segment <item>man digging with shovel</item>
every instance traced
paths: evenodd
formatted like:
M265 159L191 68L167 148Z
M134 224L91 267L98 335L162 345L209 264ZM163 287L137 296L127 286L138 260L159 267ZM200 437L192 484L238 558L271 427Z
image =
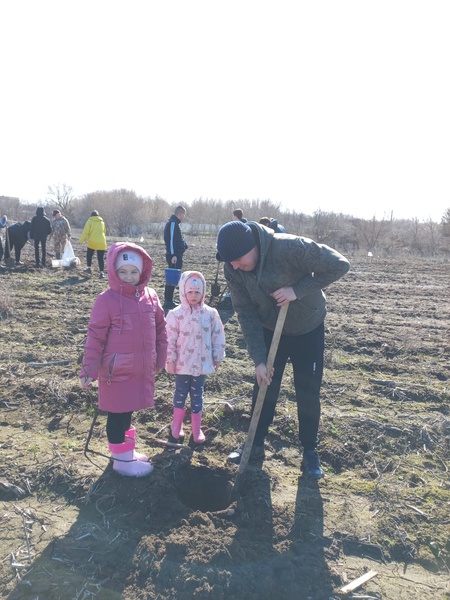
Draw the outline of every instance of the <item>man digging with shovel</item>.
M230 221L221 227L217 241L218 256L225 262L224 273L249 354L255 365L255 382L252 399L252 412L255 407L260 385L268 385L255 433L250 460L264 459L264 440L273 421L284 370L289 358L292 364L299 422L299 437L303 452L302 470L315 480L324 477L317 450L320 415L320 389L323 371L324 339L324 319L326 315L326 300L323 289L346 274L350 266L348 260L334 249L307 238L286 234L277 234L255 222ZM267 371L266 363L280 308L289 304L271 372ZM228 456L228 461L239 464L244 450L243 445Z

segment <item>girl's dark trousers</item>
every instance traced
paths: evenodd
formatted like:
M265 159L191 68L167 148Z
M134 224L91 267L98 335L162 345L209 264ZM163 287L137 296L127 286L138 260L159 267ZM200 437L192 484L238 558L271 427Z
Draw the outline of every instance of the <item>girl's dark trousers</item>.
M113 413L109 412L107 415L107 419L106 430L108 442L114 444L122 444L125 440L125 432L130 429L132 416L132 412L122 413Z

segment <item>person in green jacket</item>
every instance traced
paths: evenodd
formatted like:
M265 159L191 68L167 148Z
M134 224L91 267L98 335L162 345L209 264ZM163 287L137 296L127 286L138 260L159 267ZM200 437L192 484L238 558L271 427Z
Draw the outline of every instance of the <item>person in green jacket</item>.
M86 257L87 263L87 267L84 272L92 275L92 261L94 252L97 252L97 257L100 274L100 278L104 278L104 268L105 252L107 248L106 237L106 227L104 221L99 215L98 211L95 210L91 212L90 217L86 223L79 241L80 245L87 239L87 252Z
M314 479L324 477L317 450L320 415L320 392L323 370L324 344L324 321L327 309L324 289L347 273L350 265L347 259L334 249L305 237L274 232L260 223L232 221L220 227L217 242L218 258L225 262L224 273L230 290L231 298L250 357L255 367L255 383L252 400L252 411L256 403L259 387L263 382L268 386L255 434L251 457L260 460L264 458L264 440L273 421L284 370L289 359L292 366L299 424L299 441L303 449L302 471ZM275 358L273 372L267 372L266 362L280 307L288 304L289 307ZM242 446L227 456L230 462L241 463Z

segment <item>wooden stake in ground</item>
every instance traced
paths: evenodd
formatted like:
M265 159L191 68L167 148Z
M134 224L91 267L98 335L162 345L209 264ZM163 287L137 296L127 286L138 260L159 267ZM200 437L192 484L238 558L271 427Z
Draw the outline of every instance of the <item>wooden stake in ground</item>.
M239 467L235 482L230 494L230 501L234 500L237 496L239 488L240 480L249 460L258 423L263 404L267 390L267 384L262 382L260 386L252 416ZM268 375L271 373L273 366L289 305L289 303L280 308L266 364L266 371Z

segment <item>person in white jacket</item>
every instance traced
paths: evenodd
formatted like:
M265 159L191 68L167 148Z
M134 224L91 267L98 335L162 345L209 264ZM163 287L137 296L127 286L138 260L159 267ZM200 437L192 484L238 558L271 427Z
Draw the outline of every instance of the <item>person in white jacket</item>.
M203 274L197 271L187 271L181 274L179 286L180 305L167 313L166 324L168 339L168 347L166 369L169 374L175 375L175 389L173 401L173 420L171 426L171 437L176 441L184 441L183 421L186 409L186 398L190 394L192 436L195 444L205 443L205 436L201 429L205 378L218 369L225 356L225 337L223 324L216 309L205 304L206 284Z

